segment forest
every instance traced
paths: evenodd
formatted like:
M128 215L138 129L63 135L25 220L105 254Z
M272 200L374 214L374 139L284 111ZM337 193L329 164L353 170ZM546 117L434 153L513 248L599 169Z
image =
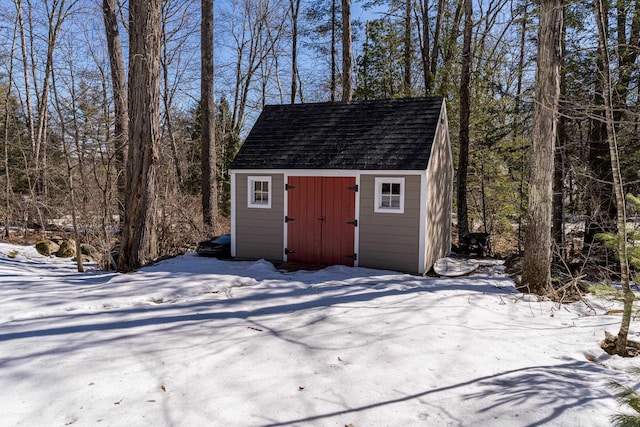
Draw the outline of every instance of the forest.
M35 239L41 232L68 233L108 255L121 239L119 270L128 271L158 257L188 251L199 239L229 231L229 165L264 104L357 100L438 95L446 99L456 172L456 210L459 235L474 231L490 233L495 257L519 254L538 252L534 237L549 228L549 241L541 241L542 251L550 253L551 276L562 281L588 276L593 280L618 280L626 274L619 257L622 246L633 269L640 267L633 247L640 187L639 112L640 0L574 2L511 0L217 0L151 0L0 0L0 219L5 240ZM551 198L541 202L537 177L544 168ZM550 107L544 103L545 84L554 85ZM143 242L145 247L125 247L129 242ZM544 10L555 12L551 26Z

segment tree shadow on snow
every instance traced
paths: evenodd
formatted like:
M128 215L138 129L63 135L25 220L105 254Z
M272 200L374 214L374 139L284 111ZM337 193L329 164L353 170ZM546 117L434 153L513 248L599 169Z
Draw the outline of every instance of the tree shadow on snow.
M515 422L519 417L519 422L531 426L539 426L551 423L569 409L581 407L588 403L612 397L607 388L595 383L589 383L587 378L593 373L594 379L602 378L602 368L592 363L571 360L558 365L534 366L506 371L493 375L476 378L468 381L383 401L303 418L269 422L260 427L280 427L292 425L302 425L313 422L362 413L367 411L415 400L423 404L428 404L430 400L438 401L444 398L440 393L472 387L476 390L479 386L483 391L461 395L466 400L486 400L490 403L474 415L475 424L480 423L482 413L491 412L491 419L485 422ZM530 408L532 399L540 403L535 406L541 408L541 412L549 412L534 422L532 414L518 414L520 404ZM504 406L504 419L495 416L495 408ZM429 405L430 411L434 407Z
M39 317L34 322L49 324L53 321L70 320L74 323L68 326L29 329L12 332L0 333L0 342L18 339L98 331L139 328L144 326L199 322L230 319L245 319L284 314L293 314L307 310L328 308L332 306L375 301L387 297L444 291L465 291L482 294L494 293L501 294L512 294L514 289L508 287L508 279L487 278L482 276L475 276L470 279L474 282L446 279L423 278L406 275L399 279L389 279L379 275L359 278L348 277L352 282L346 282L338 277L325 281L309 281L306 287L291 287L286 280L273 281L268 288L262 288L243 296L226 299L207 300L187 303L135 306L124 308L107 308L103 311L87 313L75 313L71 312ZM111 318L122 318L134 315L135 319L128 320L100 322L101 315ZM28 326L32 319L12 321L14 326ZM178 310L187 314L164 314L168 311ZM493 283L505 281L505 288L498 287ZM89 319L91 323L80 323ZM294 298L300 301L286 301Z

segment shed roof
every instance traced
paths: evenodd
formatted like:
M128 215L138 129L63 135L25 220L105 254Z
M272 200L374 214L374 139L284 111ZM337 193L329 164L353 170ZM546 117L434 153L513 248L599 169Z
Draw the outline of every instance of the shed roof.
M265 107L231 165L231 169L339 169L362 170L426 170L443 103L443 97L428 97L364 101L348 103L315 103L280 105L269 105Z

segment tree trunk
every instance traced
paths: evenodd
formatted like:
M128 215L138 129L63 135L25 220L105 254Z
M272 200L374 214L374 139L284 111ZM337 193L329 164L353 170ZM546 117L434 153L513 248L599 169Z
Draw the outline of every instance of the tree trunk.
M122 50L122 44L118 27L117 0L103 0L103 11L109 58L111 73L111 79L113 91L114 117L115 147L116 176L118 200L118 209L121 225L124 220L125 180L125 153L127 148L129 135L129 115L127 101L127 91L124 62Z
M292 49L291 53L292 57L291 82L291 104L295 104L297 90L298 76L297 53L298 22L298 14L300 6L300 0L290 0L290 10L292 21Z
M557 117L560 87L561 42L563 18L562 0L541 0L538 36L538 60L536 76L536 86L530 167L528 219L522 281L519 286L521 291L543 295L551 284L551 223L552 213L554 152L557 135Z
M430 42L429 13L428 14L429 4L429 0L422 0L421 7L421 23L422 27L421 40L421 61L423 76L425 87L425 93L427 96L431 94L430 81L430 52L429 54Z
M553 202L552 236L554 243L554 249L552 254L555 264L560 265L562 260L566 257L565 249L564 209L565 152L565 148L567 143L567 138L565 126L565 117L561 115L558 119L558 127L557 146L554 152ZM560 77L560 97L565 100L566 92L566 80L564 72ZM561 42L564 50L565 42L565 32L563 27Z
M558 120L558 145L555 150L553 186L553 209L552 232L555 250L553 251L554 259L557 265L565 256L564 239L564 180L565 168L563 151L567 140L564 127L564 118L560 117Z
M332 13L331 22L331 67L330 96L331 102L335 102L336 100L337 76L336 67L337 58L336 45L336 29L337 31L336 20L337 15L336 12L336 4L337 0L331 0L331 15Z
M463 41L463 47L461 71L460 96L460 118L458 172L457 190L458 242L460 243L463 237L469 233L467 198L467 177L468 171L470 112L470 97L469 92L471 68L471 44L473 21L473 12L471 0L465 0L464 6L465 10L465 19Z
M517 248L518 254L522 254L523 227L524 205L525 198L524 193L526 170L525 171L526 164L524 157L526 152L525 148L525 140L521 115L523 111L521 105L521 97L523 93L523 84L526 40L528 13L528 4L524 3L524 8L520 36L520 44L518 64L517 87L516 91L515 110L516 116L514 130L514 138L522 138L522 145L520 148L522 152L522 159L521 174L519 182L519 208L518 221Z
M413 56L412 45L412 28L411 24L412 0L406 0L405 6L404 29L404 66L403 89L404 97L410 97L412 85L411 82L411 69Z
M594 4L596 11L596 16L599 38L599 49L604 62L603 75L605 121L613 179L613 186L617 212L618 252L621 274L621 283L624 296L624 305L623 316L616 344L616 354L627 357L627 340L635 296L630 287L630 277L627 246L626 209L620 168L614 117L613 90L610 72L610 61L607 43L607 30L604 19L604 11L602 0L596 0Z
M202 0L201 44L201 117L202 183L202 196L203 222L209 233L214 232L217 213L216 155L215 148L215 131L214 126L215 116L214 93L213 35L214 15L213 0Z
M69 196L69 201L72 219L72 226L74 231L75 247L75 254L77 269L80 273L84 272L81 249L81 242L77 216L77 210L75 194L75 179L73 173L74 168L71 162L71 154L68 148L66 138L66 122L63 111L63 107L60 101L55 76L55 70L52 69L51 78L56 110L58 114L60 122L60 129L61 143L66 163L67 180ZM76 155L78 158L82 155L76 151ZM72 90L71 97L75 96ZM77 127L77 122L73 125ZM71 78L73 79L73 73Z
M157 256L155 234L156 164L158 160L157 146L160 136L159 115L160 95L159 91L161 33L160 29L162 0L131 0L129 4L129 79L128 102L130 115L129 140L126 182L125 213L118 267L121 272L133 271Z
M342 102L351 102L352 98L352 40L351 21L350 0L342 0L342 65L343 69L342 88Z

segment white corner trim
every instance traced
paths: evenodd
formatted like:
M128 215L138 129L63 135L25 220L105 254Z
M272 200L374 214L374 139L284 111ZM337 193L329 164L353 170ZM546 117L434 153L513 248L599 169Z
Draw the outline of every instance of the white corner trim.
M428 181L427 172L426 170L422 176L421 174L420 185L419 232L418 266L418 274L426 274L426 232L428 208L427 203Z
M237 237L236 230L236 205L237 201L236 196L236 174L231 172L230 178L231 190L230 188L231 196L231 201L230 199L231 207L231 256L235 257L237 252L236 247L236 241Z

